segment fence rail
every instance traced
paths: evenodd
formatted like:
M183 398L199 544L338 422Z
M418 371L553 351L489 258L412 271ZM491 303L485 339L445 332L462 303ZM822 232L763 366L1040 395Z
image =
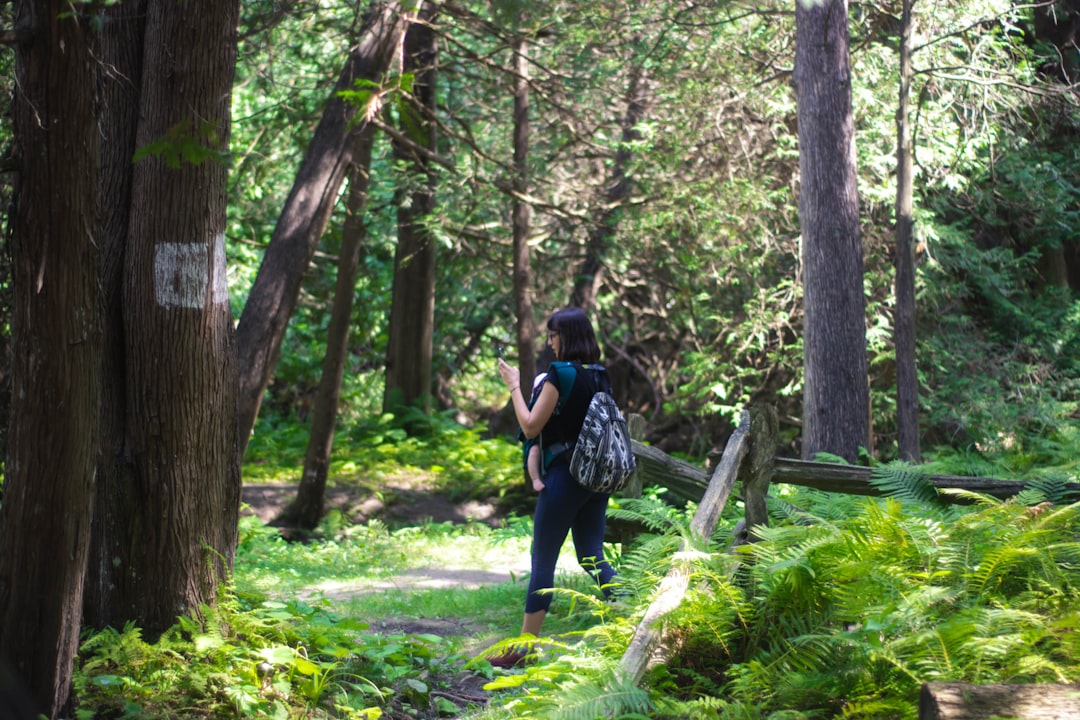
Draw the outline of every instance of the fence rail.
M829 492L867 496L878 496L882 494L871 482L872 468L780 457L772 457L769 477L769 483L783 483L807 487ZM632 443L642 485L660 485L668 488L670 492L684 500L701 501L709 481L709 472L688 462L671 456L658 449L633 439ZM1000 499L1006 499L1019 493L1027 486L1024 481L950 475L928 475L929 481L940 490L954 489L988 495ZM1065 483L1065 490L1068 495L1080 498L1080 483ZM751 437L751 442L768 442L768 438ZM960 503L969 501L961 496L953 501ZM951 499L946 493L943 499Z

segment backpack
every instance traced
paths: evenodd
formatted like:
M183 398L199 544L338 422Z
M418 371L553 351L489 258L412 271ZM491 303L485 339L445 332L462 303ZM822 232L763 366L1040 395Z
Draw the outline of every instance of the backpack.
M609 391L598 390L593 396L588 407L582 427L574 446L570 462L570 473L579 484L594 492L609 494L621 490L637 466L633 452L626 421Z

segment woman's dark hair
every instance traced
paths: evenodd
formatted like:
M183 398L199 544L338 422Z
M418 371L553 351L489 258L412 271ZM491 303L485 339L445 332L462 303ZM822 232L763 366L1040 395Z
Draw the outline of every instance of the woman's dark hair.
M578 308L569 307L555 311L546 322L548 330L558 333L560 341L560 360L593 363L600 361L600 349L592 326L585 312Z

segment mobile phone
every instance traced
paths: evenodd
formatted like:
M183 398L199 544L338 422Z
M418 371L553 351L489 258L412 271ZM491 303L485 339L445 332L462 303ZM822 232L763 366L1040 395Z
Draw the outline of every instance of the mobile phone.
M498 344L496 350L497 358L501 359L505 359L504 350L504 345Z

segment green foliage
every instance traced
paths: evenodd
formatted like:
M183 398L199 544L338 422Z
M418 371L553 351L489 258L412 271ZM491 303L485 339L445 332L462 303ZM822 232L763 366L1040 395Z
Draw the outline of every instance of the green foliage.
M929 481L929 476L906 464L897 462L876 466L871 470L870 484L879 490L885 495L890 496L902 501L932 505L940 503L939 493L936 487Z
M215 608L201 607L199 614L182 618L154 644L145 642L136 626L87 633L83 640L74 684L80 705L77 718L110 717L187 717L185 708L198 706L201 717L314 717L377 718L389 703L428 689L416 679L422 672L439 673L438 658L446 655L439 638L431 636L391 636L366 634L367 624L334 615L328 603L261 601L222 598Z
M804 717L915 717L920 683L935 679L975 682L1065 682L1080 670L1072 653L1080 636L1072 629L1079 587L1074 558L1080 548L1074 540L1080 506L1030 506L986 500L975 509L941 508L925 502L916 474L892 469L881 476L913 500L848 500L839 521L781 524L763 530L763 541L741 550L746 563L735 576L726 571L700 575L708 579L680 611L672 633L681 637L678 657L654 671L652 681L688 703L704 684L715 684L720 701L711 717L773 717L782 710ZM797 504L817 505L819 493L806 491L788 499Z
M431 491L444 494L452 500L499 498L514 507L523 500L524 484L521 480L520 445L500 437L488 437L485 426L462 427L448 415L429 416L412 409L399 417L384 413L365 419L342 418L331 459L330 474L336 484L368 486L375 492L384 492L382 480L397 476L423 476ZM294 419L275 422L263 417L258 423L245 457L244 478L248 481L297 481L308 443L308 429Z
M170 168L175 169L184 164L200 165L205 161L229 162L229 155L220 149L222 142L220 128L207 121L201 121L195 128L191 119L185 119L168 129L162 137L154 139L136 150L132 159L135 163L148 157L158 157Z

